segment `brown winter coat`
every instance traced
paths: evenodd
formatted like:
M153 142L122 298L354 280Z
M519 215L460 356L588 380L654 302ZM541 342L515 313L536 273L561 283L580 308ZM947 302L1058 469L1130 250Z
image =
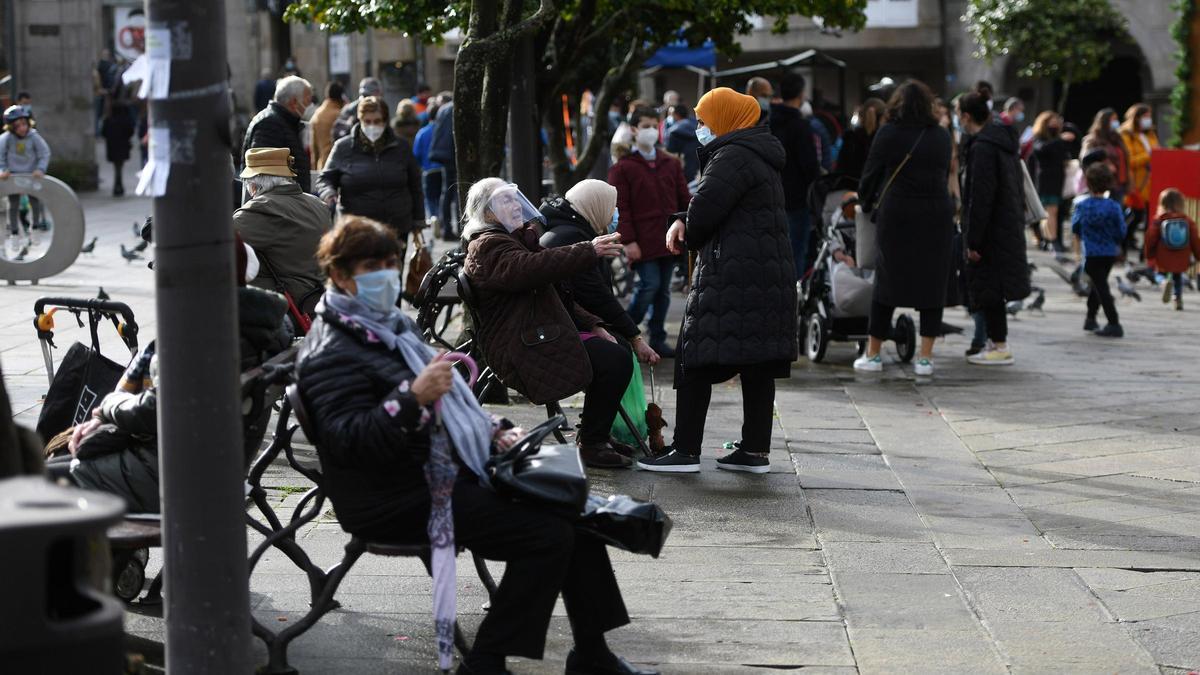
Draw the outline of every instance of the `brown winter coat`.
M464 269L476 292L483 350L487 363L504 383L538 404L554 402L583 390L592 380L591 366L578 333L599 326L600 320L580 308L556 286L597 265L597 257L590 241L553 249L544 249L538 244L536 230L519 230L512 235L500 228L485 229L469 241Z

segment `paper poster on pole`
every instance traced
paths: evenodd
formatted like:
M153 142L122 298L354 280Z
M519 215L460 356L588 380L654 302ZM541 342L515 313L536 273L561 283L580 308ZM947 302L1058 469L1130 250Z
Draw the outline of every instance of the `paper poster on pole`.
M146 19L144 9L139 7L113 7L114 27L114 43L116 55L120 56L129 61L133 61L145 51L145 39Z
M331 35L328 40L329 62L329 71L331 75L344 74L350 74L351 68L350 39L348 35Z

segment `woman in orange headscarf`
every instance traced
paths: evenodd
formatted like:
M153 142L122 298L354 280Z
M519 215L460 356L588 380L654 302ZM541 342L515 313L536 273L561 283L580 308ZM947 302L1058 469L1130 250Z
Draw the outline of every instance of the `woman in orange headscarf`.
M717 468L754 473L768 473L775 379L790 377L790 364L797 357L796 279L780 172L785 162L785 150L766 125L758 125L760 110L757 100L725 87L709 91L696 105L701 183L689 206L685 222L673 225L667 235L667 247L678 255L684 248L696 254L695 275L685 308L676 361L677 418L674 441L665 455L637 462L645 470L678 473L698 472L705 423L713 385L740 375L744 404L742 439L735 451L717 460Z

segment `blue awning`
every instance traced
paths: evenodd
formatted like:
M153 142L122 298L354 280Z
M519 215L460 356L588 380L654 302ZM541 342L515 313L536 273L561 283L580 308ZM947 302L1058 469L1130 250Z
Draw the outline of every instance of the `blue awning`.
M695 48L689 47L687 41L681 40L663 47L644 62L643 68L657 67L670 68L684 68L689 66L707 69L714 68L716 61L715 48L711 40L705 42L702 46Z

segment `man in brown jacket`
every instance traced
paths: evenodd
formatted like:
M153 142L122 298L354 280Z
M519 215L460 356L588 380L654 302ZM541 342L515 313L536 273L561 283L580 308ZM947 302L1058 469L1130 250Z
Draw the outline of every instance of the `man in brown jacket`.
M259 258L263 269L251 284L273 291L284 289L303 312L310 313L320 296L325 280L315 256L320 239L332 226L332 216L328 207L317 197L304 193L293 178L292 159L287 148L254 148L246 152L246 167L240 175L252 198L233 214L234 227Z
M344 88L338 81L331 81L327 86L324 99L309 122L312 135L312 150L316 159L315 170L321 171L331 151L333 143L332 134L333 126L345 104Z

